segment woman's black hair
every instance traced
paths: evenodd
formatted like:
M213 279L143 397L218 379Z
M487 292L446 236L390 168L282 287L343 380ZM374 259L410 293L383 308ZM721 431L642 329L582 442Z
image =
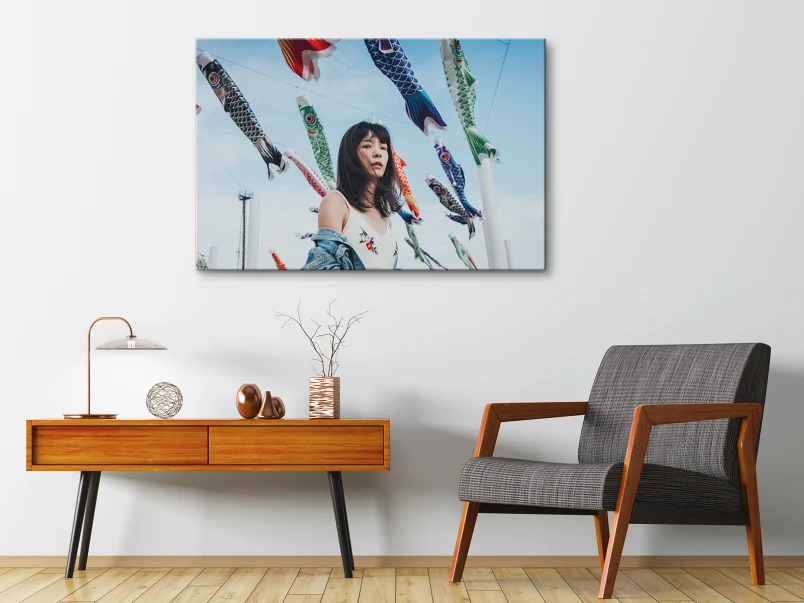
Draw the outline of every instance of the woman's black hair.
M384 218L399 211L401 205L398 194L399 182L394 162L389 131L382 125L366 121L362 121L349 128L341 140L338 157L337 172L337 188L352 206L362 212L374 206ZM369 135L377 137L381 144L385 144L388 151L388 160L385 173L376 181L373 204L368 203L364 198L367 184L376 177L367 172L359 156L360 143Z

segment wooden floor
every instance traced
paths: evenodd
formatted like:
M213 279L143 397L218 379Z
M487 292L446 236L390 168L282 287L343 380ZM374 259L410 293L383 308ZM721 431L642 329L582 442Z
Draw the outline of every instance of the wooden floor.
M0 568L0 603L55 603L59 602L136 603L556 603L596 603L600 571L596 568L466 568L463 583L449 584L447 568L384 568L356 569L354 579L344 579L342 568L93 568L76 572L73 579L64 579L64 568L41 568ZM804 601L804 568L768 569L766 586L752 586L748 568L657 568L653 569L625 569L620 572L612 601L628 603L683 602L710 603L764 603Z

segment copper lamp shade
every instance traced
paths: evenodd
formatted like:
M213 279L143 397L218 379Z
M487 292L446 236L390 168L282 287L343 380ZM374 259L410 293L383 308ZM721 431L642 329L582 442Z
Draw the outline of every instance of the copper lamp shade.
M87 413L75 413L62 415L66 419L116 419L117 414L99 413L91 413L91 381L90 377L91 365L91 332L92 328L97 322L105 320L118 320L124 322L127 326L129 330L129 334L123 339L111 341L96 347L97 350L166 350L166 347L158 343L135 336L129 322L125 319L121 317L100 317L91 323L88 333L87 348Z

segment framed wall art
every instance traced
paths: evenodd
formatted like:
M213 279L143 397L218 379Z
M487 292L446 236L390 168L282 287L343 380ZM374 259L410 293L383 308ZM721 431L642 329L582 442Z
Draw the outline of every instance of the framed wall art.
M196 44L196 268L206 270L544 270L545 42L539 39L366 39L197 39Z

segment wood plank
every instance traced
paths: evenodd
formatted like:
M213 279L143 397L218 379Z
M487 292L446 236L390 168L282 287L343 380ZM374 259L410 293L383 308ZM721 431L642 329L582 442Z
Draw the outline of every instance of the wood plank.
M590 578L564 578L567 583L584 603L597 603L601 601L618 602L619 600L613 597L608 599L598 599L598 593L600 585L599 580L594 579L590 573ZM647 603L648 600L642 599Z
M464 584L462 582L454 583L449 582L449 568L428 568L428 572L430 583L433 603L469 603L469 596Z
M0 575L1 575L10 571L14 569L13 567L9 567L5 568L6 567L0 567Z
M493 571L498 582L509 603L544 603L544 600L526 573L524 569L520 568L494 568Z
M432 594L430 584L429 576L417 574L399 574L400 569L407 569L401 567L397 572L395 591L396 603L433 603Z
M785 584L780 587L785 590L799 597L804 598L804 584Z
M491 568L484 568L472 567L464 569L462 580L466 586L467 591L488 591L501 590L494 574Z
M298 573L288 594L323 595L333 568L301 568Z
M215 595L219 588L219 586L209 585L188 585L173 599L171 603L208 603Z
M767 600L749 589L739 584L716 570L712 568L685 568L687 572L697 578L702 582L722 595L734 603L767 603Z
M321 599L321 595L292 595L288 594L285 598L283 603L320 603Z
M138 571L138 568L111 568L95 579L66 596L60 600L67 602L95 602L113 590L128 579Z
M168 574L166 572L146 571L139 571L110 592L99 599L97 603L131 603L142 595L155 584Z
M779 586L774 584L768 584L766 579L766 585L753 585L752 578L750 570L743 568L715 568L722 574L756 593L765 599L776 602L797 601L801 601L801 598Z
M63 566L61 567L49 567L44 569L40 572L38 573L48 573L65 574L65 567ZM80 570L74 570L74 576L78 571L82 571Z
M345 578L345 573L342 566L332 568L332 573L330 574L330 578ZM364 568L356 568L352 570L352 578L362 578L364 574Z
M246 601L249 603L282 603L285 599L298 573L298 568L269 568Z
M684 601L689 600L689 597L674 587L663 577L648 569L625 569L621 572L630 578L634 583L645 591L650 596L658 601Z
M781 570L766 570L766 580L774 584L781 585L797 584L804 585L804 580L795 577Z
M323 595L321 599L321 603L358 603L361 588L362 578L357 578L348 579L346 578L330 578Z
M659 568L653 567L655 568L651 568L655 573L660 574L682 574L687 572L683 568L677 567L657 567Z
M263 578L267 572L267 568L238 568L235 571L218 590L212 601L215 603L242 603L246 601Z
M685 572L684 574L664 574L665 579L676 588L684 593L691 599L698 603L731 603L727 598L704 583L697 578Z
M579 568L555 568L561 577L566 580L569 579L595 579L593 575L585 568Z
M149 588L137 599L138 603L168 603L173 599L199 575L203 570L203 568L175 568L166 574L157 582ZM158 572L149 572L157 576Z
M578 603L580 599L554 568L525 568L525 571L543 598L548 603Z
M426 567L418 568L414 568L408 567L406 568L396 568L396 576L428 576L429 579L428 571Z
M81 576L77 576L70 579L64 578L63 575L46 574L51 576L55 576L57 580L26 599L25 603L55 603L76 590L91 582L99 576L104 574L106 570L101 568L99 569L90 569L83 572Z
M17 568L0 575L0 592L12 587L17 584L42 571L45 568L39 567L35 567L33 568Z
M207 428L203 426L191 427L172 427L88 426L84 427L71 424L57 427L33 427L33 465L69 465L74 464L93 465L110 464L133 465L164 465L207 464Z
M142 572L160 572L167 573L176 568L173 567L144 567L139 570Z
M635 583L620 570L617 575L615 586L612 596L620 600L621 603L625 601L655 601L652 597ZM598 582L601 579L602 571L595 567L588 568L588 570Z
M0 592L0 603L18 603L31 596L54 582L61 580L61 576L54 574L41 574L37 573L27 578Z
M190 586L217 586L219 587L225 583L228 578L232 575L236 568L227 568L205 568L190 584Z
M477 590L473 591L468 591L471 603L507 603L507 599L501 590Z
M394 568L366 568L363 573L362 580L362 585L359 594L359 603L395 603L396 590L395 589L395 575L396 573Z
M800 580L804 581L804 568L784 567L778 569Z
M269 429L233 427L209 427L209 465L247 464L318 465L339 464L384 465L384 435L382 426L329 427L310 425L306 426L281 426Z

